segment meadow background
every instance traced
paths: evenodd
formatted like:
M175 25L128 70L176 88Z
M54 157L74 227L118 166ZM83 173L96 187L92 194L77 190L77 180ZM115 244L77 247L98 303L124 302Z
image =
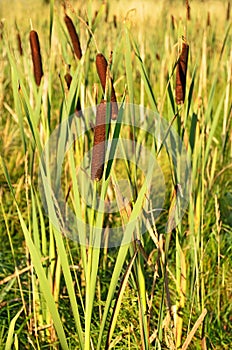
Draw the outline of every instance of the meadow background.
M9 1L0 0L0 241L0 349L228 349L232 346L232 92L232 43L231 14L227 1L190 1L190 20L186 18L186 1L74 1L66 2L66 12L72 19L80 38L83 56L80 61L74 56L71 41L64 22L64 7L60 1ZM118 101L124 100L156 111L172 124L183 141L191 159L193 181L189 197L189 204L182 221L169 234L165 230L166 220L161 216L153 227L147 225L145 234L141 237L139 225L134 228L138 241L123 248L99 249L79 245L59 233L45 214L38 191L38 162L41 151L55 127L73 113L79 98L82 110L101 102L102 92L94 61L98 51L104 54L108 61L113 50L112 63L110 68ZM76 212L103 226L104 217L96 214L79 199L78 184L75 180L75 167L80 161L79 157L92 145L94 135L88 134L66 158L62 177L64 191L70 192L69 201ZM179 107L175 102L175 71L184 35L189 45L189 54L185 103ZM142 206L140 174L127 163L128 179L136 196L130 210L112 218L112 225L127 224L132 216L136 216ZM40 43L44 75L39 88L34 82L29 35L32 28L38 32ZM164 171L168 190L165 205L167 213L173 205L173 185L168 178L169 170L174 173L173 165L166 162ZM97 185L103 195L107 193L108 182L104 181ZM73 79L69 92L64 78L68 71ZM138 130L131 130L134 138L142 138ZM22 54L18 46L20 34ZM118 164L120 172L124 165Z

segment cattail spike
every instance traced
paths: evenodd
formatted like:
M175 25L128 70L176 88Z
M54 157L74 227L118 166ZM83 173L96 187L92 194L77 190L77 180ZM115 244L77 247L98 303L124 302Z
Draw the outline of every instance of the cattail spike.
M176 103L179 104L184 103L185 98L186 80L187 69L188 59L189 46L186 42L182 42L182 50L177 63L176 78Z
M68 91L70 88L70 87L72 80L72 75L71 77L70 73L66 73L64 77L67 85Z
M108 64L106 59L103 54L99 53L96 57L96 64L98 75L104 92L105 94L106 86L107 70ZM111 118L115 120L117 117L118 113L118 109L116 95L113 85L113 82L111 78L111 94L112 110L111 108L112 115L111 113Z
M30 33L30 42L32 58L34 71L34 75L37 86L39 86L43 75L42 62L40 50L40 46L39 39L38 35L36 31L32 30Z
M69 33L72 43L74 52L77 58L80 60L82 56L82 49L81 51L80 41L74 25L70 17L66 14L65 13L64 20Z
M104 92L105 92L106 82L107 68L108 64L106 59L103 54L99 53L96 57L96 66L98 75Z
M100 104L100 105L97 106L96 119L96 124L94 128L94 142L92 155L91 174L91 179L93 180L100 181L102 177L104 169L105 153L105 148L106 126L106 109L107 111L106 105L107 107L106 101L102 100Z

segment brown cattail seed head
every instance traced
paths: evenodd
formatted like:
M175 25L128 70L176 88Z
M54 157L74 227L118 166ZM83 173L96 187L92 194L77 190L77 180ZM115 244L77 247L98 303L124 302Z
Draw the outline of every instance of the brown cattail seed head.
M104 93L105 93L106 84L107 70L108 64L106 59L103 54L99 53L96 57L96 65L98 74ZM118 110L117 101L112 79L111 80L111 100L112 104L111 115L112 119L116 119L118 114Z
M106 101L102 100L100 104L97 107L96 120L96 124L94 128L94 142L92 156L91 172L91 176L92 180L100 181L102 177L104 169L105 153L105 148L106 126L106 105L107 107Z
M106 83L107 67L108 66L107 61L103 54L99 53L96 57L96 66L98 75L104 92L105 92Z
M186 80L187 69L188 59L189 46L186 42L182 42L182 50L177 63L176 78L176 103L179 104L184 103L185 98Z
M67 72L65 76L64 77L67 85L68 91L70 88L70 87L72 80L72 76L68 73Z
M73 23L70 17L66 14L65 15L64 20L70 36L72 42L73 48L75 54L78 59L81 59L82 55L82 52L78 35L75 28Z
M37 86L39 86L43 75L42 62L40 50L40 45L38 35L36 31L32 30L30 33L30 42L32 58L34 71L34 75Z

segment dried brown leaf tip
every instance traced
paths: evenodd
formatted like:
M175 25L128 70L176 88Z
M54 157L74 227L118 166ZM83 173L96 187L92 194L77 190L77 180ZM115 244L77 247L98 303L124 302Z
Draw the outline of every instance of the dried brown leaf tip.
M176 76L176 102L178 104L184 103L185 98L186 82L188 59L189 46L186 42L182 42L182 50L177 63Z
M94 128L94 142L92 155L91 174L91 179L93 180L100 181L102 177L104 169L105 153L105 148L106 126L106 113L107 107L106 109L107 104L106 101L102 100L100 104L100 105L97 106L96 119L96 124Z
M74 25L70 17L66 14L65 13L64 20L69 33L72 43L74 52L77 58L80 60L82 56L82 51L81 49L79 37L77 33Z
M102 53L98 53L96 57L96 65L97 71L102 87L104 94L106 89L107 70L108 64L106 59ZM114 80L110 79L111 85L111 100L112 104L111 113L111 117L114 121L117 117L118 113L118 108L115 90L114 91L113 81Z
M43 75L42 62L40 50L40 46L39 39L37 32L34 30L33 29L30 33L30 42L32 58L34 71L34 75L37 86L39 86Z

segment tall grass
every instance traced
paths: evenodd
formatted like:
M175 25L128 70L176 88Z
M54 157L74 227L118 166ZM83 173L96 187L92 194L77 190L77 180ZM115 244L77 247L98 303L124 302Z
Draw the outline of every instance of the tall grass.
M144 15L134 10L122 14L113 3L66 4L72 16L72 28L60 5L50 1L50 7L40 5L41 10L32 19L33 26L40 34L40 52L43 59L43 70L33 72L29 37L30 25L17 19L17 25L21 35L23 57L18 50L15 26L11 26L7 16L1 29L0 96L1 111L0 126L0 199L1 266L0 271L0 347L6 349L52 348L73 349L229 349L231 342L231 276L232 198L231 175L232 141L231 137L232 117L231 67L232 63L231 38L231 25L227 7L222 4L224 20L216 20L214 7L207 9L204 4L191 2L191 18L185 22L187 2L174 7L171 2L156 4L161 16L152 17L153 4ZM186 197L186 213L178 213L179 203L183 198L180 183L188 175L192 178L191 188ZM186 33L189 46L188 65L182 61L178 44ZM185 70L182 96L175 101L176 75L180 69ZM185 151L191 162L191 174L183 173L183 168L178 167L181 150ZM159 217L152 206L160 194L160 188L165 200ZM96 66L96 57L101 57L100 50L105 55L103 74ZM81 54L74 45L73 29L81 42ZM154 185L154 197L148 195L148 182ZM111 118L117 95L117 118ZM144 157L143 147L149 150L150 157ZM167 128L162 131L162 120L166 120ZM162 119L155 119L154 113L159 113ZM91 148L99 142L103 148ZM210 26L206 21L210 9ZM93 22L95 9L99 12ZM199 7L201 11L201 18L197 13ZM158 165L154 167L154 158Z

